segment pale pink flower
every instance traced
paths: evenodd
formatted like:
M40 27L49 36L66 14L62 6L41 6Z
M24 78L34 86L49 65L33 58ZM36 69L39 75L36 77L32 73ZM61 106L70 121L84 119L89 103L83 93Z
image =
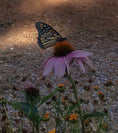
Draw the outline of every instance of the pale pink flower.
M86 73L85 69L85 65L89 65L87 66L92 67L92 63L90 59L87 57L93 54L90 52L79 50L73 50L71 45L71 44L67 43L69 42L64 41L62 42L57 43L59 44L55 44L59 46L55 46L54 52L54 56L50 57L44 61L42 65L40 66L44 67L43 75L45 76L49 74L50 72L54 72L56 76L60 77L65 75L65 73L66 71L69 75L69 65L75 60L79 65L81 70L85 73ZM63 48L65 49L63 50L61 50ZM68 49L72 49L72 50L68 50ZM67 47L67 50L65 50L66 49ZM59 53L62 52L64 53ZM69 45L71 46L68 46Z

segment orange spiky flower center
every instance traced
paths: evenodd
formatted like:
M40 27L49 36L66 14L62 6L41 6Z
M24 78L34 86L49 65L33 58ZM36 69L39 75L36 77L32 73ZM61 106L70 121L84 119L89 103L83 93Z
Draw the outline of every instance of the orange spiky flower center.
M70 53L74 50L74 48L71 44L66 41L61 41L63 42L57 42L59 43L55 44L53 52L54 56L61 57L61 56L65 56Z

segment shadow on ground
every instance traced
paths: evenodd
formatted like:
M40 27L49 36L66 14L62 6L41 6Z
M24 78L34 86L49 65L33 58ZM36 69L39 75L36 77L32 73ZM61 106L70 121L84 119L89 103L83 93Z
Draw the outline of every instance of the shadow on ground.
M117 0L96 0L98 1L90 0L75 0L77 1L72 0L70 1L66 0L62 1L58 0L48 0L45 2L42 0L39 1L35 0L34 1L30 0L3 0L1 1L0 2L0 30L1 30L0 34L0 38L1 46L3 43L3 45L7 44L7 45L11 44L18 45L16 44L22 45L35 43L37 42L36 37L37 39L37 32L35 28L35 22L39 21L43 21L51 25L52 26L64 36L71 40L73 36L77 37L81 36L81 32L85 32L85 34L97 35L98 36L115 37L118 33L118 4Z

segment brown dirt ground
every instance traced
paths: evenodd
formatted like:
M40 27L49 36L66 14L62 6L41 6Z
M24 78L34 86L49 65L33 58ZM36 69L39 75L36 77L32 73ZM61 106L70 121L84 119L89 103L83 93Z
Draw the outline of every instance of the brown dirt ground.
M56 29L62 36L67 37L67 40L71 43L78 49L83 49L91 51L95 53L93 59L98 70L98 72L96 75L95 84L99 79L101 80L99 84L104 83L103 78L104 77L110 80L115 80L118 84L117 76L118 76L117 72L118 42L118 0L0 0L0 95L7 97L9 93L9 100L17 100L16 91L24 81L30 77L32 78L32 80L36 85L41 87L39 83L41 73L39 71L39 67L42 61L47 57L51 55L52 49L43 50L38 47L37 40L37 31L35 27L35 22L40 21L47 23ZM118 120L112 121L114 126L117 127ZM115 98L114 106L117 103ZM113 120L116 119L115 115ZM108 65L104 64L108 62ZM11 92L10 89L14 89ZM117 97L116 93L114 97ZM102 76L102 72L104 73ZM100 75L101 77L97 76Z
M37 32L35 28L35 22L40 21L46 22L52 26L63 35L67 37L69 41L73 41L71 36L78 36L78 38L75 38L77 43L79 40L79 35L81 39L81 37L80 33L78 33L81 29L83 33L84 32L88 32L93 36L100 38L108 37L114 37L115 41L117 39L118 31L118 1L116 0L79 0L74 1L72 0L71 1L65 0L48 0L45 2L42 0L37 1L37 0L5 0L1 0L0 3L0 46L1 44L4 48L4 45L11 45L9 44L23 46L37 42L36 38L36 34Z

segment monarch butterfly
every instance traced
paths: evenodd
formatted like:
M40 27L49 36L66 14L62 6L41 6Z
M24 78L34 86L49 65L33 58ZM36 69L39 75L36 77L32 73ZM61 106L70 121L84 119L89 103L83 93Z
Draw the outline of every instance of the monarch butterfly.
M38 38L38 43L41 48L44 49L49 47L55 44L57 43L55 42L61 42L66 40L66 38L64 38L55 30L50 26L48 24L41 22L36 22L36 27L38 31L38 36L37 40Z

